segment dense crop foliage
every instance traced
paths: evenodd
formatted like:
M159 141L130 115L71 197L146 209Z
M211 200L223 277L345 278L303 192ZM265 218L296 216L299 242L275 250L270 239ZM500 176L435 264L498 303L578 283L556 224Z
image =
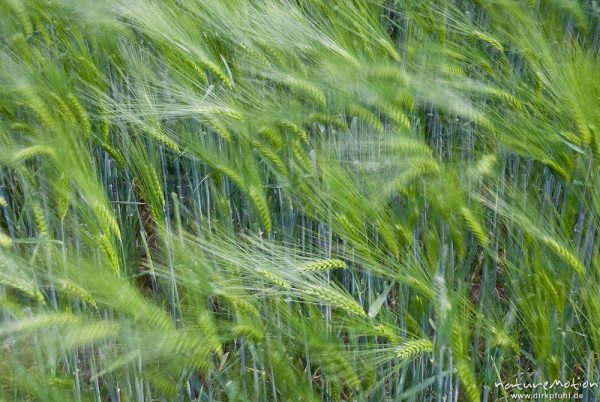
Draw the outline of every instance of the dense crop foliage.
M0 0L0 398L7 400L81 401L170 400L229 401L508 401L513 391L495 384L577 379L600 382L600 59L600 8L596 1L436 0ZM598 400L599 389L581 389L585 401Z

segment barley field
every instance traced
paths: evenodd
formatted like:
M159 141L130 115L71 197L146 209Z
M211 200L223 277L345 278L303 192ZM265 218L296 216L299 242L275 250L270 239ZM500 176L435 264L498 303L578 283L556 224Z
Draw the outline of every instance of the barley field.
M485 402L519 400L599 401L600 369L600 3L593 0L0 0L0 401L150 401L329 402L346 401Z

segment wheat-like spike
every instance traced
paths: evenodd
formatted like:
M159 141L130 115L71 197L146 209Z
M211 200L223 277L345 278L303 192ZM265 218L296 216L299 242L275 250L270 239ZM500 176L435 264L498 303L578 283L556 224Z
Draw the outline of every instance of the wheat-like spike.
M358 239L362 237L361 231L357 227L354 223L350 221L346 215L338 213L336 213L334 220L338 225L340 225L343 230L354 239ZM360 227L362 230L362 225Z
M412 158L410 161L410 168L402 173L400 176L400 180L405 182L409 182L416 179L429 174L436 173L440 171L440 167L438 162L434 159L430 157L423 157L421 158Z
M500 42L491 36L480 31L474 31L473 33L475 37L485 42L486 42L496 49L501 52L504 52L504 48Z
M9 5L17 17L26 36L29 36L33 34L33 25L29 16L30 15L26 7L25 8L25 3L19 0L5 0Z
M71 182L70 178L64 173L62 173L57 181L57 185L56 189L55 198L57 214L58 218L62 221L65 217L68 211L69 204L70 200Z
M178 389L176 385L176 381L174 381L165 376L164 373L157 374L153 372L149 374L147 369L145 375L148 379L151 385L160 392L170 399L171 398L175 398L177 395Z
M107 259L109 261L114 272L118 274L120 270L120 265L118 255L114 245L112 241L105 235L101 235L98 239L99 244L100 248L103 252Z
M213 61L205 60L204 59L203 63L210 72L216 76L224 83L227 88L232 89L233 87L233 83L227 75L227 74L223 72L217 64L212 62Z
M68 94L67 99L69 103L78 116L80 124L82 125L85 134L88 135L91 133L91 126L89 117L87 113L77 98L72 94Z
M407 129L410 129L411 124L409 119L401 108L387 102L376 102L376 106L381 110L381 112L389 116L395 123L400 125Z
M26 161L34 158L38 156L54 156L55 153L53 148L47 145L43 145L34 145L19 149L12 154L12 158L13 162L17 162Z
M109 141L110 133L110 121L108 117L108 113L104 108L103 110L100 117L100 130L101 138L104 143L106 143Z
M276 169L283 175L287 175L287 169L282 159L273 151L267 146L257 141L253 141L252 143L258 152L267 159L272 162Z
M489 239L486 232L483 227L470 209L466 207L461 207L460 211L463 218L465 222L469 228L483 247L487 247L489 243Z
M162 186L158 176L155 168L151 164L146 163L144 173L147 173L149 181L148 180L149 189L152 195L153 200L157 200L160 204L160 211L155 211L155 215L156 217L160 216L165 207L165 201ZM151 209L155 209L154 203L150 204Z
M178 57L177 60L171 63L172 66L176 67L177 65L176 61L177 61L181 60L182 61L194 70L202 82L202 83L207 84L208 82L208 78L204 69L199 66L198 64L186 57Z
M379 37L377 41L393 60L398 61L402 60L401 59L400 54L399 55L398 51L394 45L387 39L389 38ZM367 48L371 48L369 47L367 46Z
M13 244L12 238L6 234L1 230L0 231L0 247L7 249L8 249L12 248Z
M261 53L255 50L243 43L239 43L239 47L249 54L254 59L258 60L263 64L266 66L270 67L271 65L270 61Z
M211 351L207 344L201 341L198 337L192 336L188 333L180 330L169 330L161 333L155 340L157 350L168 356L175 354L181 354L186 356L186 366L200 370L205 371L209 369L212 363L210 357Z
M357 390L360 388L361 382L351 363L339 353L330 350L328 351L324 351L315 355L315 357L327 370L335 375L338 379L347 383L352 389Z
M490 331L493 336L493 341L495 346L500 347L508 348L512 350L516 353L520 352L519 351L519 346L505 331L500 328L492 327Z
M465 77L465 72L461 66L457 64L444 63L441 68L441 71L446 74L450 76Z
M283 81L287 85L291 88L298 90L306 95L316 103L320 106L324 108L326 107L326 98L322 91L319 88L319 87L307 81L292 77L289 77Z
M18 278L14 275L11 275L7 272L0 271L0 285L7 286L23 293L42 304L45 304L44 295L32 284L22 279Z
M111 210L101 201L97 200L98 201L92 202L92 208L95 213L98 220L103 228L107 228L119 239L121 238L120 229L118 224Z
M89 345L117 335L120 328L120 326L113 322L101 322L86 323L72 328L69 328L61 333L61 344L68 349L73 349L85 345Z
M16 302L9 298L5 296L0 296L0 309L2 309L9 313L12 316L18 319L21 319L27 315L23 311L24 309L22 303ZM5 321L6 323L6 318Z
M400 338L399 337L397 333L397 330L389 325L385 324L376 324L373 328L377 334L379 334L383 337L387 338L391 343L396 344L398 343Z
M259 329L252 325L246 324L236 324L232 329L232 334L236 337L241 338L245 338L257 343L263 339L263 333Z
M291 289L291 285L285 281L282 277L269 271L262 269L257 269L256 272L270 282L284 289Z
M344 261L334 258L326 259L313 262L305 264L301 266L301 270L310 272L330 270L333 269L344 269L347 267Z
M370 67L367 72L367 76L372 79L375 79L376 81L387 80L393 81L402 85L403 86L409 82L409 78L404 70L398 68L391 65L380 65L378 66Z
M403 344L396 348L395 353L397 358L402 359L407 359L415 357L420 355L424 353L428 353L433 351L433 345L430 340L426 339L421 339L419 340L411 340L403 343Z
M109 301L114 305L116 309L128 315L141 324L157 330L163 332L169 331L173 329L173 324L170 316L160 308L142 296L137 289L132 288L128 283L122 283L120 287L115 290L113 296Z
M78 298L82 301L96 308L97 306L96 302L92 295L86 290L72 282L66 279L62 279L57 282L59 289L67 294L74 296Z
M337 383L337 379L329 380L330 396L334 402L341 402L341 392L340 388Z
M267 41L261 40L260 45L278 62L280 66L287 66L289 62L289 58L288 60L283 53L274 47L270 45Z
M241 189L246 189L246 184L244 179L232 168L223 164L217 163L212 165L213 169L221 173L226 176Z
M406 153L413 153L420 154L425 157L431 157L431 150L427 144L421 140L416 139L412 138L403 137L399 137L391 141L391 147L399 152Z
M210 128L217 134L227 142L231 142L232 137L229 131L216 119L209 117L205 117L204 119Z
M221 296L231 303L235 309L240 312L248 314L250 316L259 319L260 315L258 311L254 305L232 294L228 294L224 291L220 291L216 293Z
M0 326L0 335L3 336L22 332L27 333L41 329L44 329L54 327L59 327L75 325L82 323L82 319L70 313L48 313L46 314L41 314L31 317L26 318Z
M379 234L389 250L392 254L397 257L400 253L400 249L398 244L399 240L397 233L391 225L386 223L383 219L377 218L376 221L376 225Z
M297 140L292 142L292 151L295 158L298 162L300 166L305 172L309 173L313 172L314 168L313 169L313 164L307 155L300 141Z
M167 147L176 151L180 153L180 148L178 144L165 134L158 128L149 128L145 130L148 135L159 142Z
M126 168L125 160L124 159L120 153L105 142L101 141L100 144L107 154L109 154L117 163L117 164L123 168Z
M19 131L30 135L33 133L33 129L31 125L25 122L12 122L8 125L12 130Z
M568 172L561 166L557 164L554 160L547 158L544 158L540 159L540 163L541 162L549 167L557 173L558 173L563 180L568 181L569 181L570 176Z
M263 126L259 128L258 133L268 141L274 148L278 150L282 148L283 144L283 140L282 140L281 135L277 130L271 127Z
M599 138L595 128L593 125L590 124L588 125L590 138L589 139L589 144L591 148L592 152L592 155L597 165L600 164L600 138Z
M198 323L212 351L216 352L218 355L222 355L223 351L222 347L217 330L216 330L214 321L212 315L207 311L203 311L198 318Z
M320 285L316 285L303 290L306 294L314 297L320 301L330 304L333 307L344 311L348 314L363 318L367 318L368 316L364 310L353 298L327 287Z
M414 110L416 102L415 101L415 97L414 95L410 90L405 88L406 89L400 89L397 94L396 100L400 105L404 106L407 110L412 111Z
M498 98L509 102L516 110L520 110L522 109L522 105L520 101L514 96L508 92L504 90L497 88L492 88L487 91L486 92L490 95L494 96Z
M590 131L589 126L580 106L578 105L576 101L568 100L566 104L570 106L571 116L576 125L581 137L581 140L584 144L589 145L593 138L593 133Z
M261 221L266 231L270 232L272 225L271 217L269 211L268 205L263 192L254 186L250 186L248 190L248 194L250 198L253 202L258 212Z
M346 122L341 118L334 116L321 113L310 113L307 119L307 123L320 123L324 124L329 125L340 130L345 131L348 129Z
M81 73L83 77L91 83L98 83L101 76L100 72L96 67L92 60L90 60L90 57L86 57L82 55L80 55L75 58L81 63L80 68Z
M580 275L583 276L585 275L585 268L583 264L580 259L565 247L558 242L554 239L548 236L543 236L542 241L548 246L569 265Z
M478 160L475 168L479 175L484 176L489 175L493 170L497 163L497 159L496 155L492 154L487 154L489 155L485 155Z
M284 128L289 130L297 136L299 137L299 139L306 143L308 143L308 135L305 130L300 127L292 122L288 120L283 120L280 125Z
M361 119L373 127L378 133L383 134L385 130L384 126L376 115L367 109L357 104L351 104L347 109L350 114L355 116Z
M15 54L24 60L30 63L32 58L32 54L31 47L28 45L27 38L23 33L17 33L11 37L12 45L13 50L15 50ZM42 114L38 116L42 119ZM36 110L35 107L31 109Z
M48 234L48 228L44 211L38 201L34 201L32 208L37 229L39 236L42 237Z
M476 381L474 374L466 360L462 358L458 358L460 359L456 359L456 368L459 378L465 389L466 396L470 402L481 402L480 393Z
M66 119L70 121L75 122L77 121L76 117L72 112L67 105L56 93L52 92L51 91L48 95L50 99L52 99L57 105L61 113Z

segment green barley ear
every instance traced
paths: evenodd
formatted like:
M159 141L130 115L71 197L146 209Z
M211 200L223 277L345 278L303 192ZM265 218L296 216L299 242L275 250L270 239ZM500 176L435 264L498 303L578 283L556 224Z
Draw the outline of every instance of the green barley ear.
M542 240L546 245L566 262L569 266L575 270L575 272L581 276L585 276L585 267L579 258L566 247L561 244L556 240L550 236L542 235Z
M415 340L407 341L403 343L398 347L395 350L396 357L400 359L408 359L413 358L425 353L429 353L433 351L433 344L427 339L422 339L420 340Z
M331 270L334 269L344 269L347 267L344 261L337 259L334 258L330 259L321 260L305 264L300 267L303 271L311 272Z
M84 132L88 137L91 132L91 125L89 117L87 113L77 98L72 94L67 95L67 99L71 107L77 115Z
M364 309L352 298L347 295L332 288L326 287L322 285L315 285L313 286L302 289L302 292L309 297L316 299L316 301L328 304L337 309L345 312L349 315L361 318L367 318L368 316Z
M229 302L233 309L240 313L248 315L256 319L260 319L260 314L256 307L251 303L239 297L232 294L229 294L223 290L217 290L216 294L224 299Z
M6 234L1 230L0 231L0 247L7 249L9 249L13 247L13 242L11 237Z
M484 248L489 246L489 238L484 228L474 214L469 208L465 207L461 207L461 215L464 220L466 224L477 239Z
M38 289L35 285L27 281L7 272L0 271L0 285L2 285L16 290L26 295L40 303L45 305L45 300L44 296ZM0 268L4 268L0 262Z
M162 128L152 127L147 127L145 131L150 137L156 140L167 147L177 152L180 152L180 146L176 142L163 132Z
M18 150L12 153L12 162L20 162L29 160L35 158L39 156L54 156L55 152L53 148L47 145L32 145Z
M357 104L353 104L348 106L347 110L349 114L357 117L365 122L375 129L379 134L383 134L385 130L384 126L381 122L377 116L367 109Z
M120 271L120 264L119 260L118 253L115 246L113 241L106 235L100 235L98 239L99 246L110 265L114 273L118 274Z
M286 119L280 122L282 127L290 131L305 143L308 143L308 135L305 130L294 123L291 121Z
M71 296L78 297L81 301L86 303L95 308L97 308L96 302L94 298L88 291L74 283L66 279L62 279L57 282L59 290Z
M456 360L456 368L458 376L465 390L465 394L470 402L480 402L481 400L479 389L477 385L475 376L470 365L464 358L461 358Z
M56 184L55 191L55 200L57 213L59 220L63 221L68 211L70 201L71 185L71 180L69 176L62 172Z
M341 402L341 395L342 393L339 385L338 384L338 380L334 378L328 381L329 387L329 394L331 398L334 402Z
M269 271L264 269L257 269L257 274L263 277L268 281L273 284L283 289L291 289L291 285L287 282L280 276Z
M266 198L263 191L260 191L256 186L252 186L248 188L248 193L250 198L254 204L259 214L262 223L266 231L266 232L270 232L272 227L272 223Z
M397 329L392 326L388 324L378 324L372 327L376 334L385 338L387 338L390 343L394 344L398 344L400 340Z
M106 151L106 153L110 155L120 167L124 169L126 168L126 164L124 158L121 153L105 142L101 142L100 144L102 148Z
M112 211L107 207L105 203L99 200L91 201L91 206L99 222L101 227L107 229L119 239L121 238L121 233L120 228L115 217L114 216Z
M311 124L318 123L329 125L342 131L347 131L348 127L345 121L337 116L329 115L321 113L312 113L307 117L307 122Z
M40 201L35 200L32 207L33 210L36 227L39 237L45 237L48 233L48 228L45 214L43 209L39 202Z
M264 138L277 150L281 149L283 146L283 140L280 133L275 128L266 126L262 126L257 132Z
M292 151L295 158L299 165L305 172L310 173L314 172L314 168L313 163L310 159L300 141L296 140L292 142Z
M232 138L232 135L226 127L218 121L218 119L210 117L205 117L204 119L209 127L222 138L227 142L231 142Z

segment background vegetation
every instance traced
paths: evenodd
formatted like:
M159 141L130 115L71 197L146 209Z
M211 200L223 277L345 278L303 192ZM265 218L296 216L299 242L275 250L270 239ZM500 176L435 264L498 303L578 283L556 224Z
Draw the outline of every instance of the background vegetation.
M599 382L600 320L600 185L600 34L598 1L290 0L0 0L0 396L7 400L81 401L172 400L227 401L508 401L511 394L494 383L578 379ZM598 387L581 391L585 401L598 400Z

